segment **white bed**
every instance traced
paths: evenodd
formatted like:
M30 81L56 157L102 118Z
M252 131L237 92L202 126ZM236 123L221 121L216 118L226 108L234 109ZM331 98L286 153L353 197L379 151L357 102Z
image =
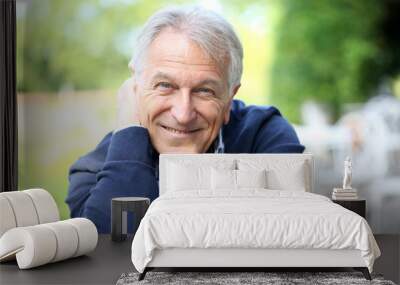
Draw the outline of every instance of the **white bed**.
M320 195L312 194L314 177L314 165L312 156L308 154L222 154L180 155L160 155L160 197L153 202L141 222L132 244L132 261L136 269L142 273L140 280L148 270L157 267L349 267L360 268L368 279L372 271L374 260L381 254L366 220Z

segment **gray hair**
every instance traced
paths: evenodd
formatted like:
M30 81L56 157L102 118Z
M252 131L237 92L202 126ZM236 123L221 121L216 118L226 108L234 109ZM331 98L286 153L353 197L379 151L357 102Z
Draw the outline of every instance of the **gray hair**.
M219 66L224 66L228 58L229 63L228 70L228 86L229 90L240 83L243 67L242 63L243 55L242 45L233 28L223 17L212 11L196 6L183 6L179 7L171 7L158 11L150 17L142 29L137 39L135 52L129 64L130 67L134 67L136 72L140 73L142 62L145 57L145 53L152 42L160 33L164 29L170 27L176 30L184 33L204 50Z

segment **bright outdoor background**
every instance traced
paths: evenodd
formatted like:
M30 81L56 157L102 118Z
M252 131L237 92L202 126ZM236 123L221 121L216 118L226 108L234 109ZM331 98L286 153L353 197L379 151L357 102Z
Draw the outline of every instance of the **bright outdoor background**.
M241 88L237 97L249 104L276 105L295 127L301 140L316 157L316 192L329 196L333 187L341 186L344 159L349 154L353 159L354 187L358 188L360 196L367 199L368 220L375 232L400 232L400 45L399 32L395 22L400 10L398 2L390 0L338 0L334 1L286 0L234 0L175 1L151 0L17 0L17 72L19 123L19 189L39 187L49 190L57 201L63 218L69 218L68 208L64 202L68 186L68 169L77 158L91 150L115 126L116 92L124 80L130 75L127 65L134 50L134 41L140 27L152 13L168 4L199 4L222 14L233 24L244 46L244 71Z

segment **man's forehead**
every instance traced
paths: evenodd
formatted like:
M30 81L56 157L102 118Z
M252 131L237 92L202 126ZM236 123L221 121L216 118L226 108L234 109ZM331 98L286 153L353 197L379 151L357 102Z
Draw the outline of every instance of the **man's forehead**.
M200 85L211 85L217 87L223 87L223 82L221 78L216 76L210 76L210 74L202 76L193 76L193 78L188 74L177 73L165 71L155 71L151 76L151 81L165 80L170 81L177 82L181 81L182 77L185 77L187 81L193 81L192 83Z
M172 68L185 69L199 71L208 71L217 73L221 78L224 75L226 67L218 65L218 63L197 44L189 38L184 33L168 29L166 29L157 36L149 47L146 60L147 64L157 66L164 66Z

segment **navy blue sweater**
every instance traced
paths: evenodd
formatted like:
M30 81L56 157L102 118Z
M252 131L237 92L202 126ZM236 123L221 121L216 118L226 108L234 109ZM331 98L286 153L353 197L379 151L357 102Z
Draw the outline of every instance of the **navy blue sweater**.
M86 217L93 221L100 233L110 233L111 202L111 198L118 197L131 196L148 197L151 201L158 197L158 154L151 144L147 129L140 127L129 127L114 133L107 134L95 149L79 159L71 166L69 174L69 188L66 202L69 206L71 213L71 217ZM305 149L300 143L293 128L281 115L275 107L246 106L240 100L233 100L231 114L229 123L223 127L223 140L225 147L225 153L302 153ZM213 152L213 145L207 152Z

